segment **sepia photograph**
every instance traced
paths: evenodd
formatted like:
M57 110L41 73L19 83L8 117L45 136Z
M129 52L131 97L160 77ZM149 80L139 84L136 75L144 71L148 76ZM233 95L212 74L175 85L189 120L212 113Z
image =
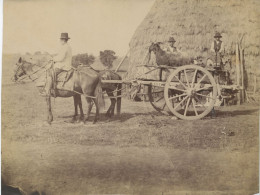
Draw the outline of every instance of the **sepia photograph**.
M259 137L260 67L260 0L2 0L3 33L2 41L1 114L1 195L255 195L259 194Z

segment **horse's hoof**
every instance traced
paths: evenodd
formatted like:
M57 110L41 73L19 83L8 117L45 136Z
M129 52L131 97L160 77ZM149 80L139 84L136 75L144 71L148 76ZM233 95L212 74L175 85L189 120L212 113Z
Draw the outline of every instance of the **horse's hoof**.
M51 122L49 121L45 121L44 124L44 126L50 126L51 124Z
M53 116L49 116L48 118L48 122L51 123L53 120Z
M83 122L84 122L84 117L79 117L81 118L78 118L76 122L78 123Z
M108 118L111 118L111 114L106 114L107 119Z

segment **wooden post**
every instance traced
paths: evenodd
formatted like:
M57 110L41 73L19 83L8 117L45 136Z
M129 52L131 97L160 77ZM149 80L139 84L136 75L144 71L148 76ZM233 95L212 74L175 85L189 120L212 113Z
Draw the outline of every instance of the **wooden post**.
M240 85L240 72L239 57L239 46L237 42L236 47L236 83L239 87ZM240 106L241 102L240 96L241 92L241 91L237 94L238 98L238 103Z
M115 70L116 73L126 58L130 50L129 49L126 55L125 55L123 59L122 59L118 65Z
M243 103L245 100L245 92L244 77L244 51L240 46L240 63L241 79L241 84L242 88L241 95L241 102Z
M254 77L254 81L253 92L254 97L256 93L257 80L257 77L255 73L253 76Z

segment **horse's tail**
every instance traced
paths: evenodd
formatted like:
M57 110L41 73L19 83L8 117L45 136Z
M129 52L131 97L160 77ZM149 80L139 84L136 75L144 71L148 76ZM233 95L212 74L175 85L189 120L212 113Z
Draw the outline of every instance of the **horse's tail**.
M121 101L122 87L122 83L119 83L117 87L117 102L116 100L117 106L116 104L117 110L117 115L120 115L121 111Z
M100 110L104 109L105 105L104 96L102 91L101 80L100 78L99 80L95 90L95 95L97 102L97 106L99 107L99 111Z

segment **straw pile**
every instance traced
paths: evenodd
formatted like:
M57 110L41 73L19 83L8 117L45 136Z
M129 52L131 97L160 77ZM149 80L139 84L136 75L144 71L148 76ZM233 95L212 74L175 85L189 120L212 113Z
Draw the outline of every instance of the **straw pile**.
M177 42L176 43L177 48L187 53L192 57L201 56L207 56L215 31L219 31L222 35L226 53L235 55L235 45L243 34L245 34L243 40L242 45L245 49L245 60L247 72L254 72L259 69L259 61L260 36L259 32L260 26L260 1L256 0L220 0L216 1L210 0L156 0L156 1L148 14L137 29L130 42L130 65L128 71L128 76L133 79L137 73L138 74L136 66L145 62L145 57L152 42L163 42L168 40L170 36L173 36Z

